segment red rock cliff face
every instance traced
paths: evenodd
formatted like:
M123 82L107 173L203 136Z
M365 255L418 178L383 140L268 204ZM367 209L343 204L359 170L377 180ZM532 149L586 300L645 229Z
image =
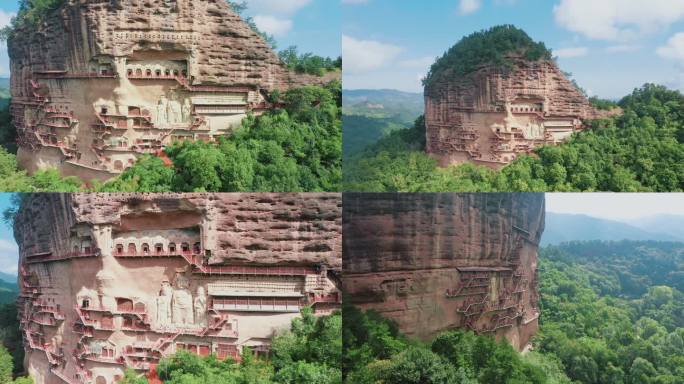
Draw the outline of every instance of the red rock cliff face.
M427 339L446 329L463 328L507 338L516 348L523 348L537 329L538 299L536 272L538 244L544 227L544 195L538 194L344 194L344 289L350 301L365 309L374 309L398 323L402 331L411 336Z
M287 328L304 306L309 306L318 314L326 314L340 306L341 298L339 290L341 266L341 196L337 194L33 194L26 197L13 227L20 251L20 288L19 308L26 352L25 366L37 384L70 383L115 383L128 368L147 373L163 357L183 349L202 355L213 353L222 358L230 356L238 359L244 346L258 353L268 352L273 334Z
M448 82L439 83L425 90L427 139L427 152L434 155L444 164L470 161L492 166L498 166L509 163L519 154L528 153L540 145L561 143L573 133L584 128L583 121L607 116L620 111L607 112L595 110L588 100L566 77L554 62L543 60L534 62L512 57L513 69L509 70L487 65L466 76L452 76Z
M30 172L47 167L58 168L63 174L78 176L85 180L111 178L134 164L140 155L157 153L174 140L211 140L230 133L250 112L257 115L274 107L268 96L270 92L308 84L321 84L340 76L336 72L323 77L296 74L287 70L267 43L234 13L224 0L69 0L60 8L49 14L42 23L15 31L8 42L11 70L12 116L18 135L19 165Z

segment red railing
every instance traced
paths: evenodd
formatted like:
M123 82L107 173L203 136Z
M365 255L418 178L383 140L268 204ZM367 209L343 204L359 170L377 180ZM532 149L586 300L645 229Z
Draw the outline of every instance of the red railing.
M206 252L203 249L191 251L164 251L158 252L153 250L148 252L139 251L133 252L114 252L113 256L124 258L128 257L133 258L158 257L182 257L190 264L196 267L196 272L200 272L206 274L251 275L297 276L303 276L311 274L319 274L316 269L308 267L279 267L257 266L210 266L204 263L202 255Z

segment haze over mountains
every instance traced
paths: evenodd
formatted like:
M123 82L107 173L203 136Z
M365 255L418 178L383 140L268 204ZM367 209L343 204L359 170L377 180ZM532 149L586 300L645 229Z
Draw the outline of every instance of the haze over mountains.
M0 282L8 282L6 283L16 284L17 280L17 276L15 275L10 274L2 272L0 272Z
M598 218L585 215L553 213L547 211L546 218L546 226L541 243L543 245L556 244L569 241L579 241L598 240L609 241L632 240L684 241L684 216L674 215L657 215L631 220L627 222Z
M388 89L382 90L367 90L359 89L357 90L343 90L343 113L347 115L360 115L370 117L387 118L394 117L404 121L411 122L424 113L424 99L422 93L411 93Z

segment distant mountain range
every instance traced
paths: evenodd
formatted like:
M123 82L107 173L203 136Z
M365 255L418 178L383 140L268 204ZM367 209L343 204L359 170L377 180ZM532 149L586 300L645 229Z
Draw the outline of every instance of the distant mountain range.
M556 244L569 241L577 241L600 240L606 241L635 240L678 241L684 241L684 216L654 216L649 218L641 219L628 223L583 215L563 214L547 212L545 230L541 241L541 245ZM670 225L677 225L671 228Z
M15 278L14 282L10 283L4 281L0 281L0 305L11 303L15 301L19 291Z
M684 216L676 215L663 214L659 215L655 215L630 221L629 224L642 229L652 232L663 233L684 240Z
M17 280L17 276L15 275L9 274L2 272L0 272L0 281L8 282L9 283L16 284Z
M422 93L411 93L394 90L343 90L343 113L347 115L355 115L379 118L392 118L410 123L424 113L424 98Z

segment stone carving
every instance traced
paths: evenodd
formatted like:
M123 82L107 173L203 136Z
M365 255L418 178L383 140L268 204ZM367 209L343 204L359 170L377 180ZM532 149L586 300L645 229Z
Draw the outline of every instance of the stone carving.
M17 308L20 313L22 332L37 343L25 343L27 371L36 378L36 384L50 384L59 379L48 370L44 344L50 344L55 336L61 336L63 341L59 366L48 367L79 384L86 382L75 375L80 372L94 378L102 375L108 383L115 383L124 369L154 364L177 351L181 344L226 345L239 351L246 345L268 349L270 338L280 329L287 328L304 300L313 305L316 315L339 308L339 302L313 301L319 295L339 295L336 276L341 276L341 195L332 193L314 194L216 194L212 193L158 194L135 194L30 194L22 205L14 226L21 257L19 285L22 289ZM101 257L71 257L75 238L93 238L92 245L101 248ZM38 313L36 304L55 306L60 315L53 326L42 326L37 336L32 319L45 321L46 314ZM205 260L157 256L157 249L165 255L178 253L185 247L193 248L198 242ZM229 298L238 291L244 292L243 302L257 291L268 299L263 302L249 299L249 313ZM254 267L265 271L264 276L233 274L234 267ZM111 311L103 311L98 296L119 298ZM107 341L98 348L104 354L97 357L87 352L90 340ZM48 252L41 263L29 258L37 249ZM282 298L282 292L293 293L298 297ZM221 285L222 291L212 290L212 285ZM317 279L326 280L325 284L316 284ZM263 237L266 230L273 236ZM135 349L141 345L152 348Z
M188 325L194 323L193 316L193 303L192 296L188 288L188 281L186 277L182 275L177 275L175 283L176 285L173 295L172 305L173 321L174 325Z
M173 294L173 289L166 280L162 285L159 296L157 298L157 321L160 326L168 326L171 322L171 302Z
M514 70L509 73L493 65L485 65L477 71L466 75L446 77L444 81L429 85L425 90L426 150L443 165L470 161L491 166L502 166L514 160L519 154L530 152L540 145L557 144L569 138L573 132L583 129L582 121L620 113L619 109L611 111L600 111L595 109L588 100L564 75L555 62L543 60L532 62L520 57L509 57L515 63ZM553 132L544 129L546 123L558 119L569 120L567 125L555 127Z
M185 123L191 122L191 117L192 108L191 103L189 98L186 98L184 102L182 110L183 118L183 122L187 122Z
M60 6L46 17L40 28L20 28L7 43L11 55L12 115L17 134L19 168L32 172L52 166L69 176L77 176L85 180L106 180L121 172L145 153L160 151L182 135L165 134L159 131L194 123L193 111L206 124L201 130L210 132L202 140L212 140L229 134L250 111L260 115L266 105L264 95L276 90L284 91L293 87L315 84L325 84L341 75L336 71L321 77L295 73L284 66L274 51L222 0L172 0L166 1L128 0L106 1L59 1ZM37 116L56 114L68 115L71 132L83 140L66 144L64 128L45 136L45 127L33 123ZM209 95L224 97L243 95L240 102L197 111L180 97L169 99L175 92L185 98ZM125 148L115 148L106 140L114 131L136 145ZM122 168L107 152L108 148L128 152ZM150 114L130 114L129 106L150 106ZM135 129L128 129L126 116L133 117ZM67 147L57 153L54 148L62 143ZM201 139L185 134L184 139ZM160 90L167 93L160 99ZM105 105L108 113L101 113Z
M196 297L194 302L195 318L195 323L199 325L205 325L207 320L206 316L206 312L207 298L205 290L203 286L198 287Z
M114 287L114 277L109 273L104 270L102 270L97 273L96 277L97 287L97 292L100 299L100 305L103 309L112 310L116 310L117 306L116 299L111 294L115 288Z
M168 101L165 96L161 96L157 106L157 113L156 124L159 125L164 125L168 123Z
M168 120L169 124L178 124L182 122L182 117L181 104L177 99L177 95L172 95L170 100L168 102Z

